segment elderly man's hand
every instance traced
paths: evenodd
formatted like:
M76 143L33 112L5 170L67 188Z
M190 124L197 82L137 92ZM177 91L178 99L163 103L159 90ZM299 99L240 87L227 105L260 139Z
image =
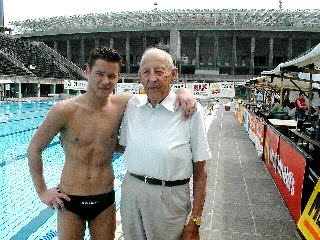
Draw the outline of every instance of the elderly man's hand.
M200 240L199 228L200 228L199 226L195 224L192 220L189 220L189 221L185 226L183 230L182 237L181 235L181 240Z
M181 106L183 110L183 117L186 118L190 118L192 115L197 109L197 103L194 97L194 96L188 89L184 88L180 88L175 91L175 92L177 95L177 99L175 103L175 109L177 109Z

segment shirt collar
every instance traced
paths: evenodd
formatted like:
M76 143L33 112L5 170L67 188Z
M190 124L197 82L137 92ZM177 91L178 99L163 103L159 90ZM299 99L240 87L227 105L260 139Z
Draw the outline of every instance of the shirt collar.
M173 90L170 90L169 94L168 95L159 105L161 105L168 110L172 112L175 112L174 105L176 99L176 95ZM135 106L140 107L141 107L145 105L149 104L147 95L146 94L142 96L139 99L139 103Z

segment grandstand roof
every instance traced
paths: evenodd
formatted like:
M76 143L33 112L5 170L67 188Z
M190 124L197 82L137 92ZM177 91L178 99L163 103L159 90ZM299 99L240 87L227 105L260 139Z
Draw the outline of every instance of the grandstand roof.
M165 29L191 27L209 27L215 29L230 27L233 29L282 30L319 31L320 21L320 10L261 10L233 9L197 9L193 10L164 10L140 11L113 13L64 16L10 22L15 26L15 33L29 36L42 35L65 34L84 32L97 32L112 31L120 29L124 30L155 29Z
M44 44L39 42L24 40L8 35L0 34L0 75L10 76L14 77L19 76L32 77L40 79L46 78L65 79L71 79L76 80L81 79L85 79L84 73L80 69Z

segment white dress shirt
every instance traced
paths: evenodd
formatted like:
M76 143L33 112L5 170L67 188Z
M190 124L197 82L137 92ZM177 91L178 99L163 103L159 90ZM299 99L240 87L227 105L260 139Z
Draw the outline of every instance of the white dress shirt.
M126 167L129 172L140 175L148 176L163 180L181 180L191 177L193 170L193 166L192 162L207 160L211 158L211 153L207 140L202 108L200 104L197 105L197 110L190 119L183 119L181 106L178 110L174 110L174 105L176 98L175 92L171 91L167 97L153 108L149 102L146 95L136 95L129 100L121 125L120 138L120 144L126 147L124 155L124 162Z

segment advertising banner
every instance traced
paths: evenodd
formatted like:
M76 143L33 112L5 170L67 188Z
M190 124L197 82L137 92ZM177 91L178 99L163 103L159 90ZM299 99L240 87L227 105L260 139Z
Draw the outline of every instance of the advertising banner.
M301 211L301 204L303 181L304 174L305 170L306 162L305 158L301 155L278 135L270 128L266 125L265 130L264 161L267 167L275 182L277 187L283 198L295 222L297 223L300 217Z
M244 108L243 111L243 123L245 128L248 133L249 130L249 117L250 115L248 110Z
M249 115L249 119L248 126L249 126L248 130L249 130L248 132L250 140L255 144L256 144L256 138L255 140L256 132L256 119L255 115L251 114Z
M126 92L135 94L140 92L137 90L138 86L138 84L136 83L118 83L116 89L116 93L119 93Z
M249 137L253 142L255 145L256 150L259 157L261 157L263 152L264 136L264 125L254 114L250 114L249 121Z
M257 118L255 123L256 123L255 129L256 131L256 149L259 157L262 157L263 151L265 132L265 125Z
M316 239L316 240L320 239L320 181L319 179L310 198L300 218L298 223L298 227L306 239Z
M80 81L68 80L64 80L64 89L81 90L86 90L87 88L87 81Z
M213 98L217 98L222 97L231 98L235 97L235 92L234 83L232 82L218 82L216 83L210 83L211 97Z
M201 99L210 98L210 84L208 83L188 83L186 87L191 90L191 91L195 96L197 98Z
M243 118L243 112L244 108L243 105L239 104L238 103L237 117L240 123L243 124L244 120L243 121L244 116Z
M171 84L171 89L175 89L183 87L185 87L185 83L173 83L175 84Z

